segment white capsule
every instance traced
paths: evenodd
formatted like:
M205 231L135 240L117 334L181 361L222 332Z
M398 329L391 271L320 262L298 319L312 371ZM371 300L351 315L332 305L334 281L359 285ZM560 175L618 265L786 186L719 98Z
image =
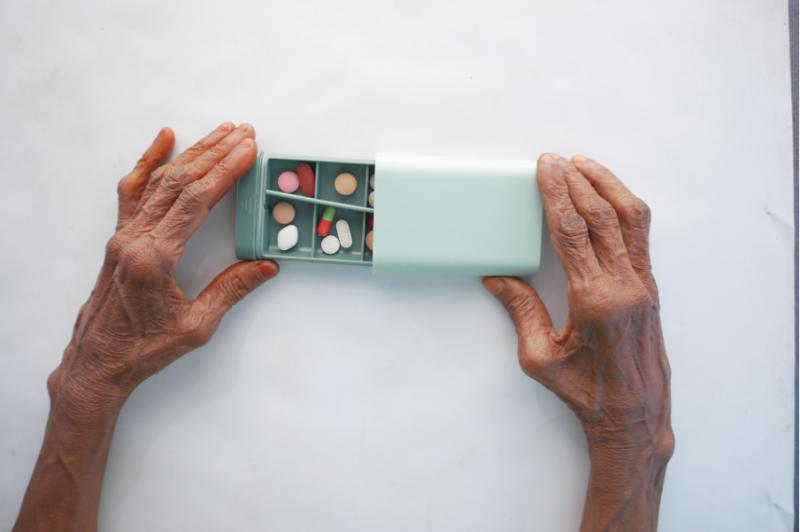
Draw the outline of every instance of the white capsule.
M370 207L374 207L375 199L375 192L374 190L370 192L368 198L368 203Z
M337 253L340 248L340 243L337 237L333 235L329 235L321 240L320 246L323 252L328 255L332 255Z
M347 221L343 219L339 219L336 223L336 228L338 239L340 243L342 248L347 249L351 247L353 242L350 227Z
M277 237L277 244L280 251L287 251L293 248L297 244L299 235L297 226L293 225L287 225L278 232Z
M373 173L369 178L369 185L371 189L374 189L375 187L375 176Z

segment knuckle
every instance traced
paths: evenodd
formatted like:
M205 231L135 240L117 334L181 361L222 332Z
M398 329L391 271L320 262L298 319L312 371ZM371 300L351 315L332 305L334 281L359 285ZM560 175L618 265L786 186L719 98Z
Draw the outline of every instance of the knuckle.
M232 170L232 166L231 161L227 158L223 158L216 164L215 171L218 174L228 174Z
M644 201L638 198L631 199L624 207L624 210L626 217L631 225L640 228L645 228L649 227L651 219L651 209Z
M184 188L184 186L191 178L193 172L190 166L180 166L168 170L163 177L162 184L168 191L177 192Z
M133 191L133 186L132 180L130 175L127 175L120 179L117 185L117 193L119 197L124 197L130 195Z
M661 436L655 448L655 452L657 457L664 461L668 461L673 455L675 448L675 436L673 430L669 430Z
M229 303L233 303L237 302L246 296L250 292L248 284L239 276L231 276L223 281L223 285L222 288Z
M225 142L220 142L212 147L207 151L208 155L214 160L221 159L230 152L230 145Z
M47 387L48 393L51 399L56 397L61 384L62 378L62 371L60 368L56 368L55 370L50 373L47 379Z
M514 317L520 319L525 319L531 317L535 311L535 305L533 298L520 294L515 294L506 301L506 306L510 314Z
M617 217L615 211L607 201L600 199L598 200L592 201L587 209L587 218L591 219L594 224L599 227L604 228L612 227L618 223Z
M106 244L106 256L112 259L117 260L119 259L125 247L125 241L123 237L117 232Z
M209 342L216 328L215 325L205 321L189 330L186 336L187 343L194 348L203 346Z
M656 308L652 297L644 287L638 287L628 290L610 301L609 306L611 315L628 315L642 313Z
M146 244L138 242L134 244L125 246L121 251L119 257L119 263L121 267L121 274L127 277L140 280L148 279L154 275L159 271L158 264L157 255L154 251L155 247L149 243Z
M207 199L207 184L201 180L200 181L196 181L184 188L181 194L181 199L182 207L185 207L189 211L195 210L197 207L206 205Z
M527 348L526 349L521 342L519 350L518 357L520 367L525 374L532 377L537 378L541 375L544 370L544 364L541 358L532 355Z
M566 210L559 213L554 231L556 238L565 245L572 247L579 247L581 243L585 240L587 233L587 226L584 219L574 211L570 210Z

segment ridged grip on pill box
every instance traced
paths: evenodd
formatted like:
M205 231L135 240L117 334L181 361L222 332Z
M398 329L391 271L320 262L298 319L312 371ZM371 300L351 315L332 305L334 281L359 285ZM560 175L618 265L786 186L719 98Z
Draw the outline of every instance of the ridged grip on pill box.
M535 181L535 163L531 161L486 160L390 155L379 155L375 161L291 156L268 156L262 153L249 173L236 186L236 254L243 259L268 258L369 265L380 274L521 275L535 272L539 268L542 230L542 208ZM314 229L330 204L336 206L336 218L348 221L352 233L353 247L333 255L324 254ZM287 252L278 250L275 238L280 227L269 214L276 201L289 201L298 210L295 221L300 231L300 245ZM277 190L277 178L282 171L295 168L302 162L309 162L316 170L316 192L313 198L286 194ZM357 178L357 193L347 197L339 196L334 186L334 177L342 172L349 172ZM374 245L372 251L364 244L374 210ZM369 197L369 177L374 174L375 209Z

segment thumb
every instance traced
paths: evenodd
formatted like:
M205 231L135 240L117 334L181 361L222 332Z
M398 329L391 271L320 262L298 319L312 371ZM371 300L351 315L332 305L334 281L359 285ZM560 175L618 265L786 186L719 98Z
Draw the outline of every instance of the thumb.
M234 305L266 281L276 276L279 271L279 266L273 261L242 261L232 265L215 277L196 299L195 303L213 315L215 319L219 319Z
M496 297L506 309L515 325L520 341L529 341L543 334L549 333L552 329L552 321L550 315L535 289L531 285L516 277L485 277L482 281L486 289Z

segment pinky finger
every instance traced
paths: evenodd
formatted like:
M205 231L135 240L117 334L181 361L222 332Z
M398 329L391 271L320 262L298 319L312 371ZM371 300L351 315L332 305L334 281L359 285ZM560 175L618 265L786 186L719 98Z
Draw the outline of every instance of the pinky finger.
M121 179L118 185L119 208L118 227L124 226L134 213L152 172L158 168L168 157L174 145L174 133L170 128L166 127L161 129L149 147L140 158L131 172Z

